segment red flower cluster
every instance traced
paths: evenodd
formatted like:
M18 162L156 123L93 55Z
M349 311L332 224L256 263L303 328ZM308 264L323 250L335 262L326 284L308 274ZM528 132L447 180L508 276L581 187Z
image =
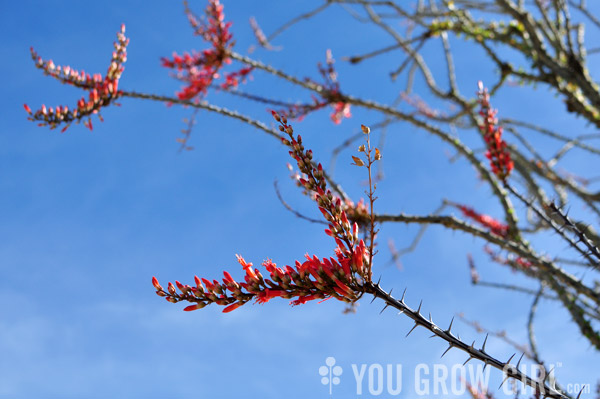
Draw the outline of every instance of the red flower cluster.
M534 265L528 260L518 256L511 255L507 257L504 257L497 253L487 246L485 246L484 251L490 256L492 260L499 264L511 266L515 269L529 269Z
M222 89L226 89L237 88L241 79L241 81L245 81L247 77L253 69L252 67L244 67L237 71L229 73L224 74L225 78L225 82L222 83L221 86Z
M287 137L282 137L283 143L290 148L289 153L296 161L304 177L298 180L306 189L317 193L316 201L323 216L330 223L325 233L334 238L337 245L335 250L336 258L322 258L306 256L306 261L302 263L297 261L294 267L278 268L270 259L262 263L270 275L268 279L264 278L258 269L253 269L252 264L237 256L246 273L243 283L235 281L226 271L222 282L196 278L196 287L176 283L179 293L174 285L170 282L166 292L154 277L153 284L158 295L163 296L170 302L188 301L195 303L184 310L193 310L202 308L208 304L214 303L225 306L224 312L229 312L253 299L260 303L264 303L275 297L290 299L296 297L292 304L297 305L311 300L333 298L346 302L354 302L361 296L363 283L370 280L370 270L368 252L362 239L358 239L358 225L349 221L340 199L335 197L327 188L321 164L312 165L312 151L304 149L301 136L294 136L292 126L288 125L286 117L273 112L273 116L280 124L279 129Z
M66 123L62 133L69 127L72 122L78 122L85 117L89 117L83 123L92 131L92 124L90 116L94 114L99 114L100 109L107 106L120 96L118 88L119 81L124 69L124 64L127 58L126 48L130 40L125 37L125 25L122 25L120 30L117 34L117 40L114 44L115 49L112 55L112 59L105 76L98 74L91 75L83 71L78 71L68 66L56 66L52 60L44 61L31 47L31 55L37 67L43 70L45 74L54 78L63 83L72 85L90 92L87 101L84 96L79 100L75 109L70 109L66 106L60 106L48 108L44 105L34 113L26 103L23 108L30 114L29 120L38 121L40 126L48 125L52 128L56 128L59 124Z
M331 50L327 50L326 57L326 66L324 67L319 63L318 68L325 81L325 85L327 89L329 104L332 104L334 110L330 116L332 121L336 124L340 124L343 118L349 118L352 116L350 110L350 104L343 102L340 97L340 90L339 83L337 80L337 72L335 71L334 64L335 61L332 56Z
M364 244L357 246L354 258L345 258L340 250L336 251L337 258L322 259L306 256L306 261L302 263L296 261L295 267L278 268L271 260L264 261L262 265L269 273L269 278L264 278L259 269L253 267L238 255L238 261L245 271L244 281L236 282L226 270L222 282L195 277L195 287L175 282L180 294L173 284L169 283L166 292L155 277L152 281L158 295L163 296L170 302L188 301L195 304L185 307L185 311L200 309L212 303L224 306L223 312L227 313L254 299L257 303L265 303L276 296L287 299L298 298L290 303L297 306L312 300L334 298L348 303L356 301L361 296L355 273L362 274L365 248Z
M481 214L477 212L471 208L463 205L455 204L454 206L458 208L465 216L473 220L483 226L489 229L491 233L504 238L507 237L509 230L509 226L497 220L490 216L485 214Z
M483 123L479 127L484 137L487 148L486 156L490 161L492 171L501 181L505 182L512 170L514 165L507 147L506 143L502 138L502 134L503 130L501 126L497 126L498 121L496 117L497 110L490 108L489 94L486 88L484 88L483 84L480 80L478 83L478 101L480 105L480 109L479 113L483 119Z
M186 5L186 12L188 19L197 34L212 46L200 52L186 53L181 56L175 53L172 59L162 58L162 66L176 70L175 77L187 84L177 95L181 100L190 100L206 94L207 90L214 80L220 77L219 72L225 64L230 64L231 60L228 54L234 44L230 28L232 24L224 21L223 5L217 0L210 0L205 12L208 21L200 21ZM250 72L252 68L246 67L238 71L224 75L226 81L220 86L224 88L238 87L239 81L245 79Z
M340 91L339 83L337 80L337 74L334 67L334 60L332 56L331 50L327 50L326 57L326 64L325 68L320 62L318 65L318 69L324 80L323 86L325 87L322 100L312 96L312 103L294 105L284 110L277 111L280 115L285 116L290 119L302 120L308 113L315 111L330 105L333 107L333 111L330 115L331 120L336 124L340 124L343 119L351 117L350 104L343 101Z

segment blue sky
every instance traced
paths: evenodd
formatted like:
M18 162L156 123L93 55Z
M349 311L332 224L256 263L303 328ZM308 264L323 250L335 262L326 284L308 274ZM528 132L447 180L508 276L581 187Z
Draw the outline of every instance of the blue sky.
M276 198L272 182L277 179L287 201L302 212L316 216L314 205L300 195L287 176L288 151L270 137L239 122L201 111L190 141L196 150L179 154L176 139L191 111L127 98L104 112L105 123L94 121L94 132L75 125L62 135L27 121L22 106L74 104L81 94L42 75L32 64L28 48L33 45L43 58L104 74L117 28L124 22L131 41L121 88L172 95L180 87L159 64L160 57L204 46L191 32L180 4L135 1L83 3L73 1L16 3L4 1L0 19L3 86L0 143L0 206L3 212L0 228L0 398L203 397L327 398L317 370L332 355L345 370L333 398L356 396L350 364L402 364L407 374L402 397L413 396L409 376L416 363L437 364L445 345L419 329L405 339L411 323L391 312L379 315L381 304L362 301L356 315L342 315L343 305L332 301L292 308L283 300L247 306L224 316L216 306L189 314L157 297L149 281L154 274L162 281L192 282L195 274L217 279L225 268L236 277L242 277L235 253L256 264L269 257L279 264L291 264L305 253L331 256L334 243L322 233L322 226L305 223L286 211ZM506 329L514 338L524 342L529 296L470 286L465 253L473 252L484 280L531 283L487 261L480 242L461 234L431 227L417 251L403 258L403 271L389 265L386 243L391 237L399 248L409 244L417 227L383 225L377 270L386 288L407 289L409 305L424 299L424 309L444 326L458 311L492 329ZM472 205L484 212L499 215L499 206L465 161L447 163L448 146L404 123L391 126L383 153L386 177L379 185L379 211L430 214L445 198ZM285 46L278 52L257 51L254 56L298 76L318 78L316 64L330 47L337 59L390 43L385 35L357 24L340 9L333 9L283 34L274 44ZM539 343L549 362L562 362L556 373L563 382L594 383L599 358L568 322L568 315L553 303L543 302L538 317ZM586 130L583 124L563 113L563 105L542 88L537 91L508 88L493 99L502 116L533 119L553 128ZM247 20L254 15L267 33L297 14L315 6L304 2L265 2L261 9L248 2L228 1L224 7L241 53L254 42ZM349 94L391 102L403 87L400 82L390 84L387 75L399 57L397 53L356 67L337 61L342 88ZM326 166L332 149L364 124L377 123L377 115L353 108L353 117L334 127L325 110L294 126ZM464 93L474 94L478 79L491 78L490 71L467 46L456 43L459 84ZM245 89L286 100L307 99L308 94L258 73ZM362 195L363 171L351 166L349 150L338 159L336 177L356 200ZM229 96L209 95L209 100L271 123L264 106L249 105ZM588 170L597 159L567 156L564 165L577 171ZM497 339L486 346L501 359L513 352ZM483 340L470 327L457 323L462 338ZM441 362L449 365L465 361L465 355L451 351ZM463 140L476 144L474 131ZM204 9L204 2L192 2L197 11Z

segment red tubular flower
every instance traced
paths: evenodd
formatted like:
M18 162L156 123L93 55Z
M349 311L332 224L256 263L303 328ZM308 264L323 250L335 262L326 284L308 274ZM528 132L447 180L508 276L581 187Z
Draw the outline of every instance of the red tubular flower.
M206 279L205 278L201 278L202 281L206 287L206 288L208 291L212 291L214 286L215 285Z
M191 311L204 308L206 305L206 304L201 302L193 305L188 306L182 310L186 311ZM223 311L225 312L225 311L227 308ZM233 310L232 308L231 310Z
M194 278L196 285L197 289L199 289L202 293L204 290L204 288L200 279L198 276L194 276Z
M88 99L81 98L74 109L70 109L66 106L60 106L48 108L44 105L34 113L25 103L25 109L29 115L28 119L39 122L39 126L50 126L51 130L64 123L63 133L73 122L79 123L82 119L85 126L92 130L91 115L96 114L101 118L99 111L113 102L122 94L118 89L118 83L124 69L124 64L127 58L126 48L130 40L125 35L125 25L122 25L120 30L117 34L117 40L114 44L115 50L112 55L112 59L105 76L98 74L91 75L74 69L69 66L56 66L52 60L44 61L31 47L31 55L37 67L43 70L45 74L50 76L65 84L69 84L82 89L88 92Z
M283 290L276 290L266 289L257 294L257 302L263 304L267 302L271 299L277 297L281 297L287 295L287 292Z
M333 288L337 295L338 295L343 298L348 296L348 291L345 289L338 287L333 287Z
M244 302L236 302L228 306L223 309L223 313L227 313L232 311L236 309L244 304Z
M489 94L486 88L484 88L483 84L480 80L478 83L478 101L480 105L479 115L483 118L483 122L479 127L486 143L487 149L486 156L490 161L492 171L502 182L506 182L506 179L513 169L514 165L507 147L506 143L502 138L502 134L503 130L501 126L497 126L498 121L496 117L498 111L491 108L489 100Z
M356 249L353 254L352 261L358 272L358 273L362 274L363 272L363 261L364 263L363 256L364 256L366 252L365 245L363 240L360 240L360 241Z
M226 278L223 280L229 282L233 283L235 282L230 274L226 271L222 272L224 273L224 277Z
M291 305L294 306L304 304L309 301L317 299L321 299L324 297L319 294L311 294L313 295L301 296L296 300L291 302Z
M252 269L253 264L251 263L246 263L246 261L240 255L236 255L238 261L242 266L245 271L246 271L247 277L252 280L258 280L258 278L256 274Z
M162 286L159 283L156 277L152 277L152 283L155 288L159 291L163 290Z
M168 290L169 294L173 295L174 294L176 293L176 290L174 285L170 282L168 284Z

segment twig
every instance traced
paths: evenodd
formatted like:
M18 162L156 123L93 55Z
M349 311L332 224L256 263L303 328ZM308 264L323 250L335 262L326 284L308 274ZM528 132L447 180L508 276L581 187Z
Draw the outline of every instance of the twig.
M323 221L311 218L304 215L292 208L283 198L281 194L279 189L277 180L275 180L274 183L274 188L277 196L282 205L289 211L299 218L302 219L306 220L312 223L315 223L327 225L329 224Z

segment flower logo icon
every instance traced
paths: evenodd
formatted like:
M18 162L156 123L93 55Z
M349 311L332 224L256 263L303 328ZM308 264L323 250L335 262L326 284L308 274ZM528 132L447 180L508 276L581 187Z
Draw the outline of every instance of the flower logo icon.
M343 373L342 367L338 366L335 366L336 360L334 357L327 357L325 361L326 365L319 367L319 373L322 377L320 382L324 385L329 385L329 394L332 395L332 386L340 384L340 380L339 376Z

